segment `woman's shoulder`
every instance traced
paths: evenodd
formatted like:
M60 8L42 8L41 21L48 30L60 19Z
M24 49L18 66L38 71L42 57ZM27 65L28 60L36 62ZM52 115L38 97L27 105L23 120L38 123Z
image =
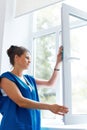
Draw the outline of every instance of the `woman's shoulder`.
M0 75L0 79L5 78L10 79L8 80L14 81L14 77L12 76L11 72L7 71L8 72L5 72Z
M11 76L10 72L7 71L7 72L2 73L0 76L0 78L8 77Z

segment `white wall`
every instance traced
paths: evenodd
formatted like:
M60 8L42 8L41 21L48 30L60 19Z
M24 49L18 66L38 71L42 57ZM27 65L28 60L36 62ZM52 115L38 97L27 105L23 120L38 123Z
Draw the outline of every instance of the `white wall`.
M1 60L2 56L2 46L3 40L4 32L5 18L5 9L6 7L5 0L0 0L0 71L1 69L1 62L2 58Z
M4 20L3 20L1 24L3 25L2 31L1 29L0 31L4 33L1 36L3 40L1 40L1 45L0 43L2 52L1 59L1 73L10 69L11 66L8 65L10 65L9 62L8 57L6 53L6 51L12 44L17 45L23 46L29 48L29 29L30 25L29 27L30 22L29 19L29 15L26 15L18 18L14 18L15 12L15 1L13 2L12 0L8 0L7 2L7 4L5 0L3 4L5 7L4 11L5 10L6 11L0 12L0 13L3 17ZM1 2L0 5L2 4ZM4 5L6 4L6 6ZM3 24L4 22L4 26Z

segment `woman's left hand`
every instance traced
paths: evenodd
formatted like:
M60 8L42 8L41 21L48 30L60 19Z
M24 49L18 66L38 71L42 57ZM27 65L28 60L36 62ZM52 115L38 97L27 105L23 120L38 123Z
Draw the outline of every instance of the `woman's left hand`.
M58 51L57 58L57 62L60 63L63 59L63 46L60 46Z

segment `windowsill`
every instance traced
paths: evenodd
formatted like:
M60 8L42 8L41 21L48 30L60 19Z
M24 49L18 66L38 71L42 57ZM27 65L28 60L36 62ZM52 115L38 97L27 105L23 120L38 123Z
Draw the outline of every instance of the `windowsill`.
M41 124L42 128L51 128L55 126L55 128L58 128L58 126L64 126L64 123L62 117L57 118L59 117L52 119L48 118L46 119L42 119L42 120Z
M42 127L42 129L40 130L87 130L87 124L79 124L77 125L64 125L52 126L48 126Z

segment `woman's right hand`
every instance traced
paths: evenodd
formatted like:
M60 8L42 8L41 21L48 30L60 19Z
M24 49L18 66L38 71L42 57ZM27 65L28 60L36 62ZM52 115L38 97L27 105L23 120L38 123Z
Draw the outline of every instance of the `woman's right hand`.
M56 104L52 104L52 106L51 104L49 110L55 114L58 114L64 116L67 112L68 114L68 110L69 111L67 107Z

